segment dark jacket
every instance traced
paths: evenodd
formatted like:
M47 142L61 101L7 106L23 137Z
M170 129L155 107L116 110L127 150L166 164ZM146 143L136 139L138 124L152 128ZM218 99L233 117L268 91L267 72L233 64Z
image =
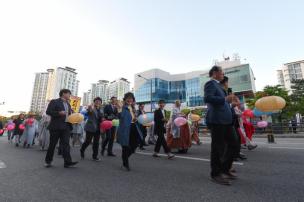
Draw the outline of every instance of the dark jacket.
M164 117L162 112L160 108L156 110L155 109L154 116L154 133L158 135L159 134L164 134L166 133L166 129L165 127L166 121L164 121ZM166 110L165 113L166 115Z
M23 130L20 130L19 128L20 124L23 124L24 120L24 119L17 118L17 119L12 122L15 124L15 128L13 134L14 135L22 135L23 134Z
M110 120L117 119L118 117L118 111L116 107L114 107L114 111L111 104L107 105L104 107L104 116L106 120Z
M49 104L45 113L51 117L50 125L49 123L48 129L51 130L65 130L67 129L72 130L72 124L65 122L66 118L66 116L63 116L59 115L60 110L61 111L65 111L63 100L60 98L57 99L53 99ZM70 105L67 101L68 107L68 115L72 114L72 110Z
M103 111L102 109L96 110L98 109L93 109L92 111L88 111L88 118L86 122L84 130L88 132L90 132L94 133L100 131L100 124L103 118Z
M3 129L3 124L1 120L0 123L0 129Z
M206 122L209 124L218 124L225 125L232 124L232 114L231 109L229 103L225 100L226 95L225 91L223 89L220 85L220 84L213 80L210 80L205 84L204 89L204 100L206 104L207 102L208 111L207 109Z

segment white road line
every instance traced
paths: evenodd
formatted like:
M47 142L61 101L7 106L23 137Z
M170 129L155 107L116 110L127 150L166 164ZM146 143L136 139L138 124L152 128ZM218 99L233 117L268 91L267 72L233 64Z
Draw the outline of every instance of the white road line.
M269 147L267 148L276 149L287 149L300 150L304 150L304 148L294 147Z
M202 161L206 162L210 162L210 159L199 158L193 157L179 156L175 156L175 158L185 159L190 160ZM142 152L135 152L138 154L152 156L152 153ZM237 162L232 163L235 165L239 165L241 166L245 164L238 162ZM167 157L167 155L163 154L159 154L159 156L163 156Z
M7 167L5 163L4 162L0 160L0 170L2 168L6 168Z

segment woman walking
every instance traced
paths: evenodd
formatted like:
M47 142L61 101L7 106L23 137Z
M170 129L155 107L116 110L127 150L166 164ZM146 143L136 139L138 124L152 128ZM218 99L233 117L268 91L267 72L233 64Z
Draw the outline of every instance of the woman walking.
M133 94L129 92L124 95L123 104L119 103L118 106L118 110L119 114L118 115L120 122L119 128L118 129L117 138L118 142L122 147L122 158L123 164L122 168L126 171L130 171L129 161L129 157L134 153L137 147L142 141L142 135L140 130L138 126L135 107L135 98Z

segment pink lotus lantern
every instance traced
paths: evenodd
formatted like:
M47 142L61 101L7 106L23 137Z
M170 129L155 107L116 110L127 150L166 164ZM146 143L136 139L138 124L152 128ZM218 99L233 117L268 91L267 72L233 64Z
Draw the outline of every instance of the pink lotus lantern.
M24 130L25 129L25 125L24 124L20 124L19 127L20 130Z
M105 131L106 130L107 130L111 129L113 125L112 122L113 121L104 121L100 124L100 128Z
M0 135L3 135L4 131L3 129L0 129Z
M179 117L174 120L174 124L179 127L180 127L186 124L187 122L187 120L186 119L182 117Z
M260 128L266 128L268 126L268 122L266 121L261 121L257 122L257 127Z
M10 124L7 126L7 130L10 131L14 130L15 128L15 124Z

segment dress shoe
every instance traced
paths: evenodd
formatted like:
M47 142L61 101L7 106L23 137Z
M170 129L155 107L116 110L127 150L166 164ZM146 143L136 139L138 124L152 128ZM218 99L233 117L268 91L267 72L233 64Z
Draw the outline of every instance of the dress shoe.
M130 167L128 166L121 166L121 168L124 172L125 171L129 172L130 171Z
M112 153L109 153L108 156L111 157L116 157L116 155Z
M100 162L102 160L98 158L92 158L92 160L96 162Z
M222 175L217 176L213 177L212 176L212 181L218 184L223 185L230 186L231 184L229 180L223 178Z
M239 155L239 159L244 160L248 159L247 158L246 155L245 155L241 153Z
M68 168L76 165L77 164L79 163L77 162L67 162L69 163L64 163L64 168Z
M170 153L166 154L168 155L168 159L172 159L176 156L174 154Z
M248 147L248 150L252 150L258 147L257 146L257 145L248 145L247 149Z
M147 149L143 148L145 147L141 147L140 150L142 150L142 151Z
M236 175L231 172L226 172L228 173L225 173L222 175L224 179L231 180L236 180L237 179L237 175Z
M52 164L48 162L46 162L44 166L47 168L53 167L52 166Z
M160 156L159 157L158 153L154 153L152 156L156 158L159 158Z

